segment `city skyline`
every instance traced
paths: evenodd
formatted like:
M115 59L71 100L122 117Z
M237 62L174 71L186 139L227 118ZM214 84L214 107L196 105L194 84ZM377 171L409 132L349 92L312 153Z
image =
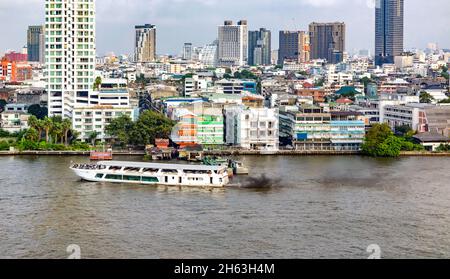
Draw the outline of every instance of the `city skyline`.
M186 13L190 5L185 1L156 1L97 0L97 53L101 55L111 51L117 54L133 54L134 34L134 26L143 22L150 22L156 25L159 34L157 54L181 54L184 42L192 42L194 46L200 46L213 42L217 37L217 27L226 19L238 20L243 19L248 20L249 30L256 30L262 27L271 30L273 49L278 49L278 30L307 30L310 22L344 21L347 27L347 51L367 49L374 53L374 26L375 18L374 5L365 0L356 0L286 1L282 3L266 0L256 2L252 0L241 3L230 1L226 4L213 0L197 0L192 2L196 10L195 14ZM445 33L445 13L450 7L449 1L439 0L422 3L417 0L410 0L405 6L405 49L416 48L424 48L428 42L436 42L442 47L450 47L450 39ZM8 40L0 40L0 53L10 50L20 50L26 43L26 31L29 25L44 24L44 10L41 0L26 0L8 1L0 3L0 15L7 21L15 23L12 27L1 31L0 35ZM433 11L434 16L430 17L424 10ZM432 28L430 27L442 26L442 28ZM268 16L274 20L268 21ZM418 32L422 35L415 36Z

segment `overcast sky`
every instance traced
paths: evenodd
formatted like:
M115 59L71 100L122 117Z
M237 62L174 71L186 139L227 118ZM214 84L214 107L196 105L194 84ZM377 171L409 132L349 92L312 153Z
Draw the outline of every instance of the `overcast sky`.
M157 25L157 54L180 54L184 42L191 42L199 46L213 41L217 36L217 26L227 19L235 20L248 19L250 30L265 27L272 31L274 49L278 48L278 31L283 29L294 30L307 30L309 22L344 21L347 25L347 51L358 49L370 49L373 53L374 43L374 15L373 0L97 0L97 53L102 54L112 51L118 54L129 54L133 51L134 25L149 23ZM428 42L437 42L441 47L450 48L449 18L450 0L405 0L405 48L425 48ZM0 54L9 49L19 50L26 42L26 30L28 25L44 24L44 0L0 0L0 16L2 23L0 30Z

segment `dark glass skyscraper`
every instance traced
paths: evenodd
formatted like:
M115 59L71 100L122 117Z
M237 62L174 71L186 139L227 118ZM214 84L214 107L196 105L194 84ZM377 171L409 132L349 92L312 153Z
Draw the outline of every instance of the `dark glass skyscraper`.
M42 26L29 26L27 34L27 43L28 61L44 63L44 27Z
M312 22L309 26L311 49L311 59L327 59L328 62L334 64L342 62L345 49L346 30L346 26L344 22L326 23L320 23Z
M404 28L404 0L377 0L376 5L376 24L375 31L376 35L375 40L375 63L378 67L384 64L390 64L394 63L394 57L399 55L403 52Z
M258 31L249 31L248 44L248 64L252 66L257 65L271 65L271 31L264 28L262 28Z

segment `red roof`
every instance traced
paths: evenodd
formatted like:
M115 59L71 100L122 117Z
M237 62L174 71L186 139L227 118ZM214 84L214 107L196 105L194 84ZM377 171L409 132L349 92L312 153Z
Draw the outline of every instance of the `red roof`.
M304 88L313 88L314 86L314 85L308 82L304 82L303 85Z
M350 104L354 102L347 98L341 98L336 101L338 104Z

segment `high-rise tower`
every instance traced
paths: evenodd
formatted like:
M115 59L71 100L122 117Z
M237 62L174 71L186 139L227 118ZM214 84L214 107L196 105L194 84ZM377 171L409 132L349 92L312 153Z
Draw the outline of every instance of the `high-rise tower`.
M316 23L314 22L309 25L309 31L311 46L311 59L326 59L330 63L335 64L343 61L343 56L345 49L345 44L346 28L345 23L340 22L330 23Z
M256 65L271 65L271 31L264 28L262 28L258 31L249 31L248 55L248 64L253 66Z
M241 19L237 25L233 25L233 21L225 21L224 25L218 27L218 62L220 66L243 66L247 63L248 49L248 30L247 21Z
M376 17L375 38L375 63L378 67L384 64L394 64L394 57L400 55L404 50L403 41L404 43L404 0L377 0L376 4L375 19Z
M135 30L136 34L135 39L135 62L143 63L154 62L156 61L156 29L155 25L147 24L135 26Z
M95 5L95 0L45 0L45 71L47 82L49 116L53 116L72 117L72 111L75 106L84 106L95 103L90 103L90 96L93 90L95 67L96 46Z

